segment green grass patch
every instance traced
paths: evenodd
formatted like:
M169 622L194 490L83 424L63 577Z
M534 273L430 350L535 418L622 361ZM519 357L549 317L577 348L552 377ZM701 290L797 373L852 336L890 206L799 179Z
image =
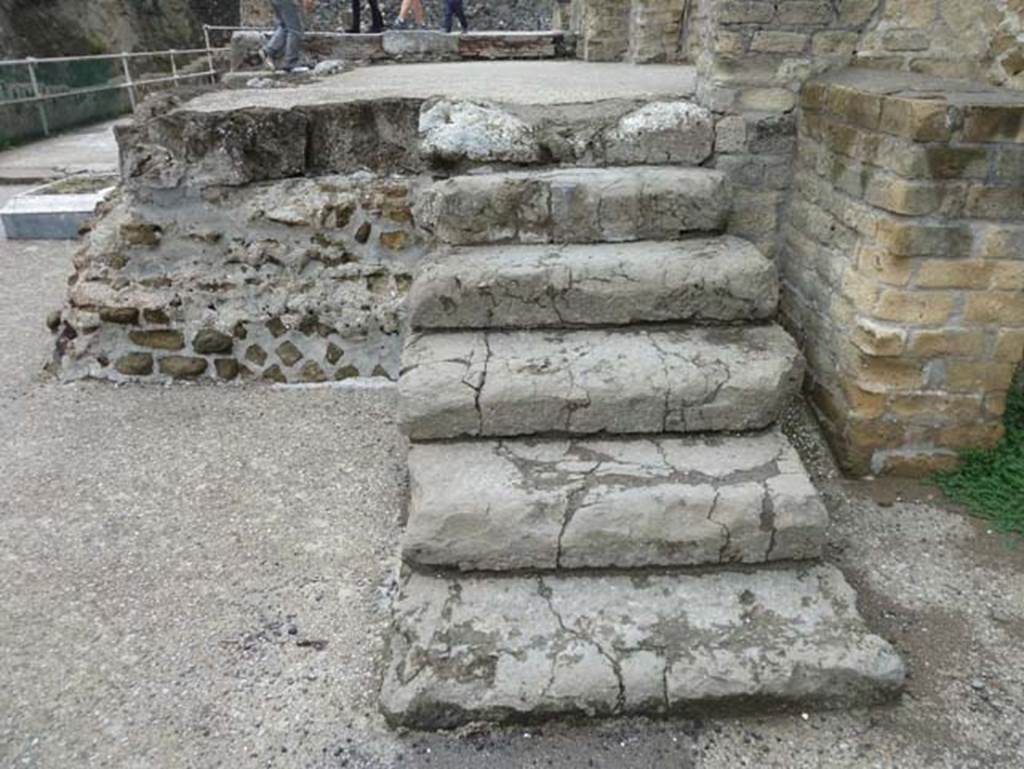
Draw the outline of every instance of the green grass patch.
M1024 393L1016 388L1009 397L1005 422L1007 429L1005 436L998 446L990 450L977 450L964 452L962 466L956 470L937 474L934 480L952 500L965 506L976 516L989 520L1000 529L1024 535Z

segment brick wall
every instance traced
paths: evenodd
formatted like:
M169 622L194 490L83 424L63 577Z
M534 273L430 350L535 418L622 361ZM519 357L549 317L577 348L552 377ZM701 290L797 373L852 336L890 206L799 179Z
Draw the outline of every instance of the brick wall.
M912 75L852 70L808 83L802 91L797 174L784 231L784 317L803 344L810 364L812 397L845 468L852 473L922 474L955 463L957 449L992 445L1000 438L1007 391L1024 351L1024 95Z

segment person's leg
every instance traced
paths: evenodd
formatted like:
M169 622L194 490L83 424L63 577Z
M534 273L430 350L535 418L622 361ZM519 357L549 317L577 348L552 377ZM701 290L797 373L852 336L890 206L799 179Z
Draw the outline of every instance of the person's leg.
M425 25L425 15L421 0L412 0L412 7L415 19L418 25L423 26Z
M287 29L287 40L285 50L285 60L283 65L286 69L294 67L299 64L302 51L303 39L303 28L301 14L295 0L279 0L281 16Z
M451 33L453 24L454 2L456 0L445 0L444 7L444 15L443 28L446 33Z
M276 57L284 49L287 39L287 28L283 19L280 8L280 4L281 0L271 0L276 23L275 31L263 49L267 56L271 58Z
M361 10L362 0L352 0L351 4L352 12L352 22L347 31L350 33L359 33L361 30Z
M398 18L398 23L404 23L406 19L411 8L412 0L403 0L401 4L399 13Z
M376 33L382 31L383 27L383 20L378 0L369 0L369 2L371 13L371 26L370 33Z
M468 23L464 8L464 4L463 0L451 0L454 5L454 12L459 21L463 31L468 31Z

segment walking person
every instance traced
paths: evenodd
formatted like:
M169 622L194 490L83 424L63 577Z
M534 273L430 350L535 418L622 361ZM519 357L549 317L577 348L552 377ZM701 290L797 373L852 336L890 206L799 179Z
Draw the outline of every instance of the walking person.
M277 23L274 34L265 46L260 49L260 58L269 69L275 69L274 59L284 52L284 58L281 69L286 72L307 72L309 67L301 66L300 59L302 52L304 32L301 13L296 0L270 0L273 8ZM312 12L315 0L301 0L307 14Z
M403 0L397 20L396 24L396 28L403 29L408 26L406 19L411 9L417 24L422 28L425 24L425 16L421 0Z
M374 34L382 32L383 28L383 21L378 0L369 0L369 4L371 13L371 26L369 32ZM352 25L347 30L348 33L355 33L357 34L361 32L361 14L362 0L352 0Z
M453 25L453 16L458 18L463 32L468 31L468 24L464 9L464 5L463 0L445 0L444 29L445 33L451 33Z

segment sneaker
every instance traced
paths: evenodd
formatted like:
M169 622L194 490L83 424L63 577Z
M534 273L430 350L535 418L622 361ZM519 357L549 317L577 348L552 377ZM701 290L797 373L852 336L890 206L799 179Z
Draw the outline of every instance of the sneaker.
M409 28L409 23L405 20L399 17L396 20L393 26L394 30L405 30Z
M273 61L266 51L262 47L258 49L258 54L263 67L270 71L274 71L276 67Z
M303 65L297 65L295 66L283 68L283 71L289 74L296 74L307 73L311 71L310 67Z

